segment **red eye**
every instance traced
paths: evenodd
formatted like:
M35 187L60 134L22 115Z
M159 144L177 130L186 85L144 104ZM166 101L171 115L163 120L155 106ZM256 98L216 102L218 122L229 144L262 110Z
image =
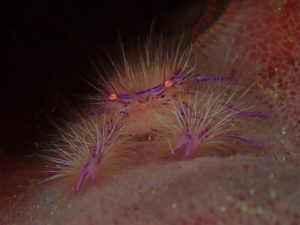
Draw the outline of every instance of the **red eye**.
M164 84L165 87L171 87L173 85L172 81L166 81Z
M115 100L119 97L115 94L113 93L111 94L110 94L108 98L111 100Z

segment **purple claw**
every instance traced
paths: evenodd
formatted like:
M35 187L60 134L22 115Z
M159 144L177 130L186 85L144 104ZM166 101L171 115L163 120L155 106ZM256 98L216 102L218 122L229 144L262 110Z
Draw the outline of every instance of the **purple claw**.
M187 148L186 146L186 150L184 156L186 158L188 158L191 154L193 149L194 141L194 140L191 135L187 134L185 134L186 144Z
M233 78L231 77L222 77L214 75L204 75L206 76L202 76L195 78L198 79L196 80L200 82L215 81L231 81L229 82L233 81Z
M186 146L186 150L184 156L186 158L188 158L191 154L193 149L194 141L193 137L191 135L187 134L183 134L180 142L177 144L176 145L173 150L173 155L177 153L178 152L183 149L184 146Z
M186 144L186 142L181 142L183 141L180 142L177 144L176 145L173 149L172 155L173 155L180 151Z
M229 110L230 110L237 113L240 117L241 116L249 118L257 118L266 119L268 116L268 114L263 112L247 112L241 111L241 110L234 107L233 105L224 103L222 105Z
M250 139L246 137L241 136L235 133L227 133L227 136L238 140L242 142L246 143L251 146L257 148L261 148L262 146L263 145L259 142L255 140Z
M263 112L240 112L239 115L246 117L252 118L256 118L267 119L268 118L268 114Z
M200 82L214 81L218 81L233 82L235 81L236 72L234 70L230 73L232 74L228 77L224 77L216 75L209 74L207 75L197 77L196 80Z
M91 178L93 183L97 182L96 181L95 175L91 173L89 169L92 164L97 165L99 165L100 162L102 157L102 153L97 151L97 148L93 148L92 151L92 157L93 157L92 161L89 162L84 165L83 169L82 169L80 174L79 179L76 186L75 192L78 193L87 179L90 177Z
M87 162L89 163L86 163L81 172L80 175L75 191L77 193L79 192L82 187L82 186L89 177L91 177L92 181L95 182L95 177L90 173L89 168L91 164L91 162Z

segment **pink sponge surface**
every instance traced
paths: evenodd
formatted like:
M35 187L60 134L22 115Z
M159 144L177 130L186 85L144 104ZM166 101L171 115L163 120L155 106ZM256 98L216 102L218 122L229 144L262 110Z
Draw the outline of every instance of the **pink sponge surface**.
M299 204L300 168L290 164L261 158L236 156L227 158L201 158L162 165L151 165L125 171L114 176L106 185L93 187L85 194L75 198L67 195L62 195L62 189L55 187L50 188L41 187L32 195L26 196L16 208L9 213L6 224L68 224L72 225L83 224L202 224L215 224L300 224ZM13 202L18 203L17 198Z
M248 62L247 67L252 67L252 70L257 71L252 76L257 76L257 88L263 93L260 97L262 103L266 104L274 115L279 118L286 121L286 126L292 126L299 135L300 116L300 93L298 89L300 86L300 27L300 2L296 0L280 1L253 1L253 8L251 13L255 16L249 18L247 25L239 27L235 45L236 45L237 51L241 53L239 61Z

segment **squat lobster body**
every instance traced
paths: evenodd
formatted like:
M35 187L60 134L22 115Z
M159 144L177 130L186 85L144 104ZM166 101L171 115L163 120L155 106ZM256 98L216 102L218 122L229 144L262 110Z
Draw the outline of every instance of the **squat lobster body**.
M122 165L140 164L147 163L150 159L160 161L180 157L183 152L183 158L195 157L205 155L222 155L232 152L232 142L235 141L239 145L244 145L248 148L260 149L262 144L248 136L247 129L243 127L248 121L267 118L264 112L248 111L244 101L240 96L245 95L237 80L236 72L233 68L230 76L219 76L212 73L201 73L201 63L191 51L191 47L184 47L180 41L178 45L164 48L161 42L148 43L144 52L138 52L127 59L124 48L122 48L122 63L118 64L113 61L114 72L106 77L104 89L99 95L96 103L101 106L92 112L97 112L82 118L81 123L71 128L71 135L66 131L63 137L65 144L56 151L63 159L52 158L60 167L51 179L72 177L76 193L80 192L85 186L96 182Z

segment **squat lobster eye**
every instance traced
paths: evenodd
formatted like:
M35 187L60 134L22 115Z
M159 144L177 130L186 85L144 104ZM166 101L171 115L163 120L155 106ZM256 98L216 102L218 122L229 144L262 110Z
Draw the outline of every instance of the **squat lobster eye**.
M117 94L111 93L108 98L110 99L108 100L115 100L119 97L116 95Z
M165 81L164 83L164 87L171 87L173 84L173 82L171 81Z

